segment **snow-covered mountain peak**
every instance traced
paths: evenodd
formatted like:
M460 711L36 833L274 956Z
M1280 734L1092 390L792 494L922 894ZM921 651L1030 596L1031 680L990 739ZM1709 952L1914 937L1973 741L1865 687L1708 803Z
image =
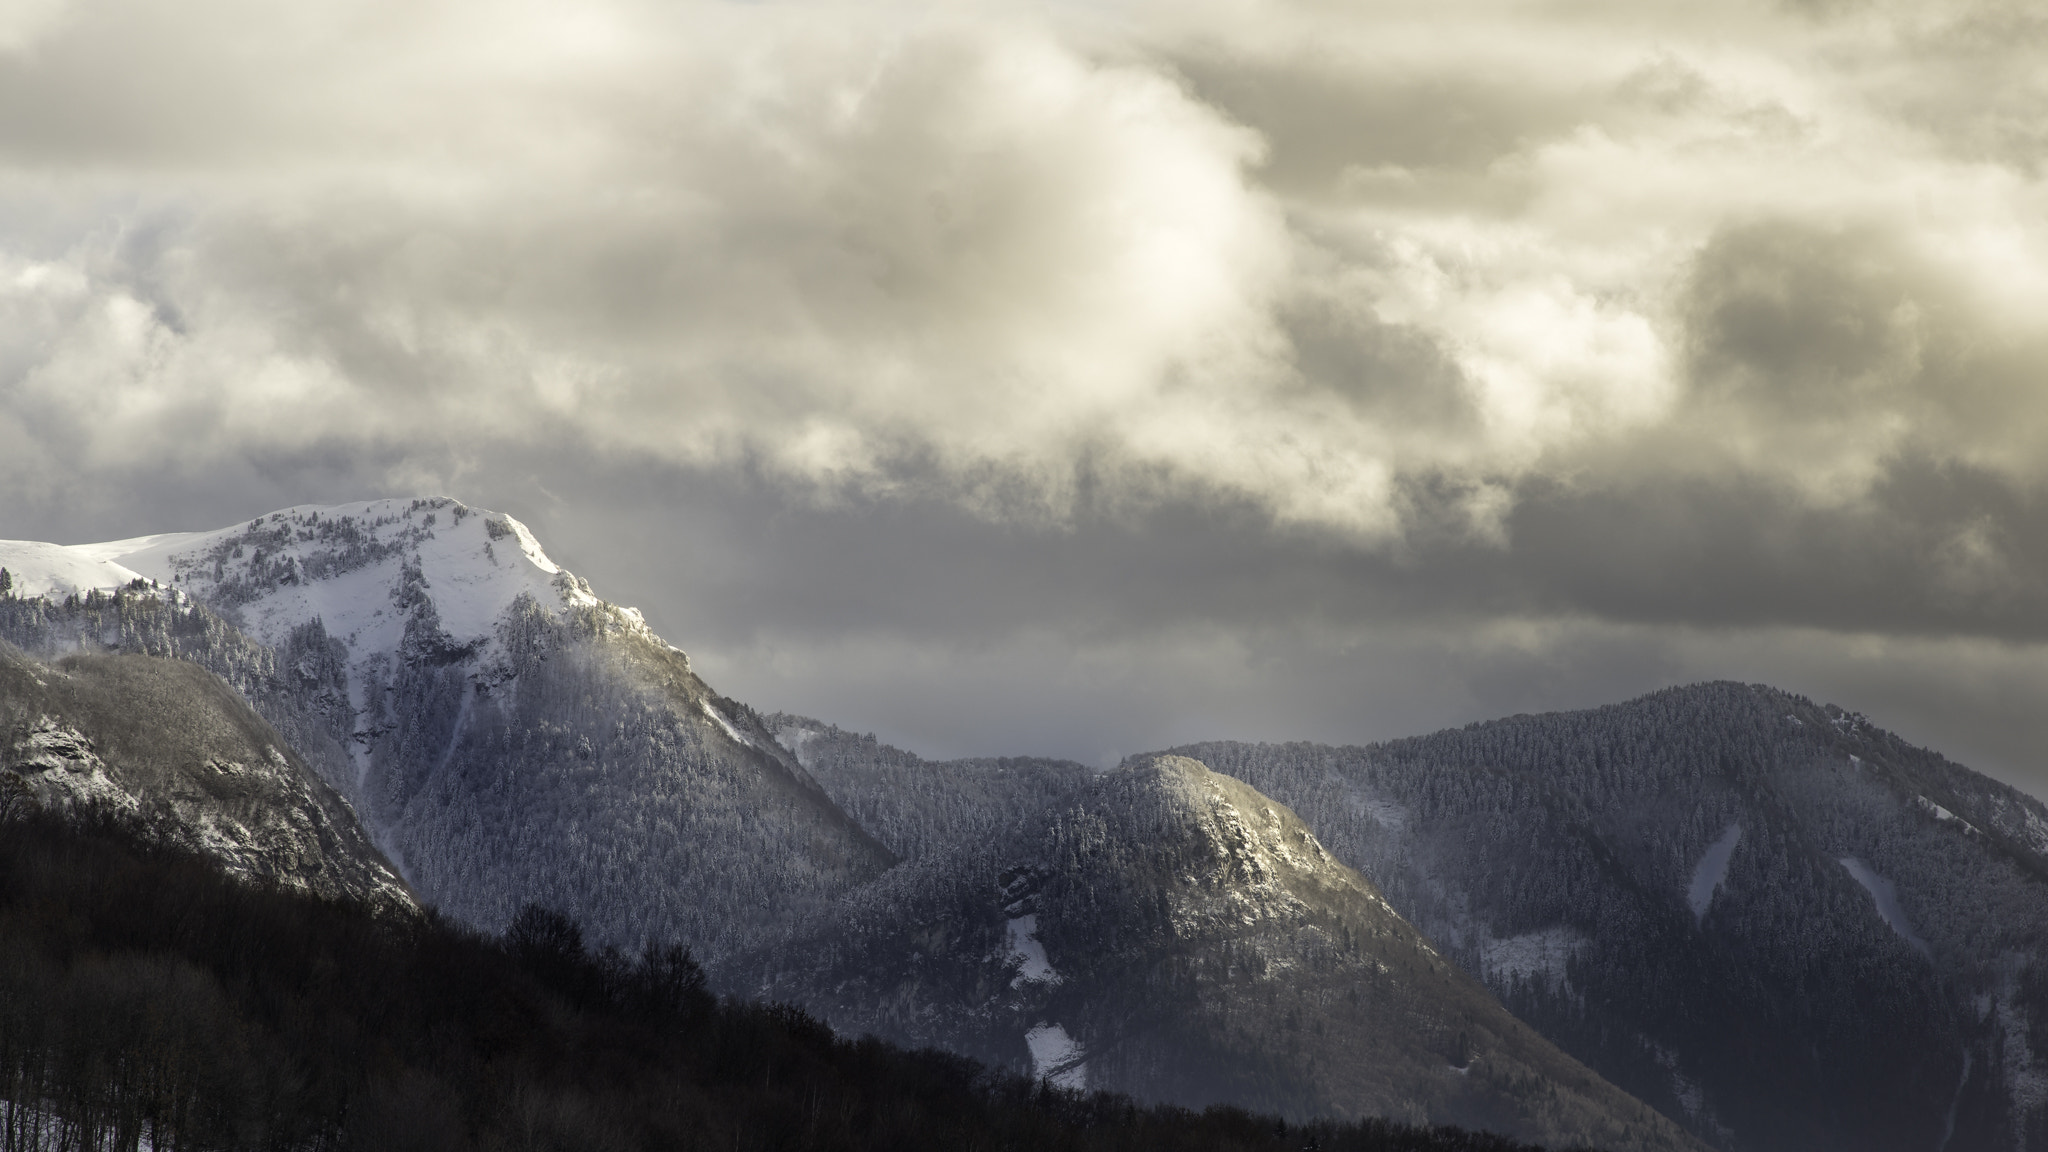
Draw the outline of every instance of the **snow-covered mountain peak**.
M16 596L55 596L125 585L139 577L169 585L237 619L244 631L263 643L277 645L295 628L317 618L356 655L398 651L409 622L426 603L440 632L457 646L488 642L507 610L523 596L550 610L600 607L588 584L550 561L536 537L518 520L443 497L287 508L231 527L206 532L162 534L96 544L65 546L28 542L0 542L0 562L13 576ZM622 627L645 629L637 611L611 609Z

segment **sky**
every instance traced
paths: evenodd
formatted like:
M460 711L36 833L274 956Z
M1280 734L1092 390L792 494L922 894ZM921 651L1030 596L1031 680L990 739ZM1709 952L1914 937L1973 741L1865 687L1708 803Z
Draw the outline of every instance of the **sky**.
M727 695L840 723L930 756L1053 755L1094 763L1201 738L1367 742L1519 712L1598 705L1696 679L1762 681L1842 706L2041 796L2048 788L2048 15L2030 3L1234 0L903 3L478 0L8 0L0 20L0 537L74 542L225 525L280 506L439 493L519 517L608 600L635 605Z

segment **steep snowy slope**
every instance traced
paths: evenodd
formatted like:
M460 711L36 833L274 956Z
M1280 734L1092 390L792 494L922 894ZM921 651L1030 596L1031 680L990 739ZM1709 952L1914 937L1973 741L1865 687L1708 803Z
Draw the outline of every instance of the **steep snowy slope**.
M691 671L686 655L652 635L636 612L599 601L585 583L554 564L519 522L441 498L287 509L232 528L65 548L0 542L0 561L28 591L71 587L98 571L108 587L141 576L203 604L261 651L238 656L234 635L181 645L177 628L113 611L97 596L16 604L14 633L49 648L155 647L208 664L232 657L252 666L247 676L228 675L355 805L382 846L426 900L476 925L496 929L526 900L572 910L600 940L632 944L649 937L688 942L713 959L783 932L893 861L891 855L842 813L748 710L715 694Z
M1764 687L1707 683L1589 712L1521 717L1368 748L1210 743L1181 749L1293 806L1332 853L1376 879L1393 905L1561 1047L1721 1147L1737 1150L2048 1149L2048 820L2042 804L1875 728L1862 718Z
M1696 1147L1677 1127L1559 1052L1443 958L1356 873L1332 859L1292 814L1242 784L1183 757L1159 757L1082 780L1066 804L1030 816L1005 835L977 837L906 863L852 901L843 919L807 942L763 959L779 969L762 991L813 1005L840 1026L916 1043L935 1043L1041 1073L1071 1086L1106 1088L1197 1106L1227 1101L1294 1115L1380 1116L1482 1127L1560 1144L1584 1142L1615 1149Z
M143 820L155 831L219 859L229 872L323 895L407 910L416 906L403 884L363 833L352 811L229 686L203 669L178 661L119 655L74 656L47 664L0 640L0 806L25 799L47 809L99 804Z

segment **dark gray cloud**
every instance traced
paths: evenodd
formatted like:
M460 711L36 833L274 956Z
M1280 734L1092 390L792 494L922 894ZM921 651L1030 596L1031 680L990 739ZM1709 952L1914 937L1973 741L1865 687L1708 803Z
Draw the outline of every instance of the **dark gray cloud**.
M2048 243L2042 24L2021 5L1735 5L1699 15L1632 4L1134 4L1095 10L1003 2L927 10L885 3L308 4L38 0L0 14L0 535L73 541L227 523L281 505L437 490L518 515L612 599L635 604L733 693L880 732L928 752L1114 755L1196 737L1371 739L1523 709L1584 705L1707 675L1763 679L1842 702L2045 791L2037 666L2048 638Z

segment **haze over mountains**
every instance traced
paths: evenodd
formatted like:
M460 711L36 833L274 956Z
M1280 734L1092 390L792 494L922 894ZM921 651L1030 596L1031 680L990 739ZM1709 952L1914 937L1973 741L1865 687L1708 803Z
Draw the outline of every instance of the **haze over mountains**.
M569 912L600 941L677 940L698 948L720 988L804 1002L840 1024L1082 1084L1190 1104L1229 1100L1299 1116L1386 1114L1614 1148L2034 1148L2048 1137L2048 809L1852 717L1766 688L1711 683L1588 713L1525 717L1371 748L1212 744L1132 760L1112 771L1041 760L929 763L814 719L758 713L706 686L681 652L556 565L518 521L440 498L286 510L223 530L79 547L0 542L15 591L0 617L13 687L14 776L122 780L138 806L184 795L170 818L198 828L227 799L189 783L192 762L281 763L319 779L261 800L285 820L351 811L423 902L493 932L529 900ZM88 691L168 692L200 697L228 684L284 748L165 743L136 751L90 729ZM108 767L97 775L43 762L89 742ZM155 778L122 766L121 753L168 764ZM259 857L256 827L221 852ZM341 851L367 869L375 852Z

